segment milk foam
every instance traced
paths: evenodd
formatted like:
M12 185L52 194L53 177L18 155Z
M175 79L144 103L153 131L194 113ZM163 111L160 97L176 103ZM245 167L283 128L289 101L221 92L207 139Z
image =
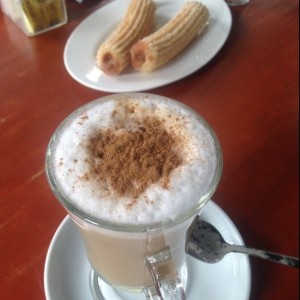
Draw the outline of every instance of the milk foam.
M180 214L192 207L210 191L208 189L214 180L218 162L217 153L213 139L207 128L200 122L197 114L178 103L162 97L146 94L135 94L131 97L124 95L112 95L110 99L95 101L77 111L61 126L54 139L54 148L51 149L53 174L61 194L65 196L71 204L87 214L99 219L123 224L146 224L163 221L167 218L175 218ZM184 159L184 164L171 172L169 189L165 189L158 184L153 184L136 200L134 205L128 210L128 204L132 199L118 196L114 191L108 190L90 178L87 180L86 176L90 168L88 161L90 155L86 148L87 141L102 129L110 127L112 122L112 117L113 112L119 112L120 121L122 121L122 102L135 106L135 117L154 116L166 120L165 125L168 131L174 131L183 138L183 143L176 149ZM135 126L128 119L125 123L127 127L131 129Z

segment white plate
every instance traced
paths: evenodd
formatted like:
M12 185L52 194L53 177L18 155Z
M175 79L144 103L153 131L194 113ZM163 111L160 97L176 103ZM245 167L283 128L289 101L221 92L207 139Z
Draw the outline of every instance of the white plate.
M80 83L88 87L98 90L109 92L128 92L143 91L165 85L174 82L187 76L198 70L211 60L218 52L225 42L230 32L232 20L230 11L226 3L222 0L201 0L208 8L210 12L210 18L208 27L186 50L164 67L154 72L146 74L134 71L131 67L122 74L117 76L109 76L100 71L95 62L96 52L99 46L117 25L122 18L130 0L118 0L110 3L99 9L88 17L80 24L77 27L70 36L66 44L64 52L64 62L67 70L72 77ZM156 22L158 28L174 15L181 7L185 0L156 0L157 4L156 17Z
M90 266L85 255L83 243L75 226L69 217L66 217L57 230L51 242L46 258L44 274L44 287L47 300L93 300L89 285ZM251 281L251 273L248 255L234 253L226 255L221 262L214 264L209 264L201 262L188 256L187 261L187 267L189 271L189 281L187 291L187 299L192 300L222 300L226 299L235 300L249 300ZM211 200L204 208L200 217L213 224L217 227L228 242L243 245L243 240L237 229L233 223L223 210ZM110 296L109 300L119 300L119 296Z

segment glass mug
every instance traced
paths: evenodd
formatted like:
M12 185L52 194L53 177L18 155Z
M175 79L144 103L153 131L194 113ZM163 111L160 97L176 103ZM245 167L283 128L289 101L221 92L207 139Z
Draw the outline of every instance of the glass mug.
M200 115L187 106L175 100L153 94L141 93L123 93L100 98L81 107L65 119L52 136L46 154L46 173L49 184L56 197L66 210L77 227L83 239L87 256L91 265L91 285L92 293L96 299L111 299L102 292L98 282L103 281L122 293L144 293L147 299L185 299L184 285L187 280L187 270L185 264L185 255L186 233L195 216L199 213L217 188L222 173L222 155L218 140L212 129ZM138 127L141 133L146 132L146 125L140 120L162 120L157 127L157 133L161 126L174 134L180 143L172 147L183 156L183 165L172 171L167 186L162 187L156 182L152 183L144 189L142 196L122 198L109 187L91 176L91 161L100 160L100 168L105 164L101 162L102 156L92 158L90 143L93 138L100 135L109 127L117 132L133 131ZM153 133L156 137L156 126Z

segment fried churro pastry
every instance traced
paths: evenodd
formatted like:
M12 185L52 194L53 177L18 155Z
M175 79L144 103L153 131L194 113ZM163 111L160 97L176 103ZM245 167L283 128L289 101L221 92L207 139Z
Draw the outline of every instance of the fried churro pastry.
M164 65L184 50L193 39L202 32L208 21L209 17L209 11L204 5L196 1L190 1L185 3L179 12L167 23L157 31L150 35L138 41L131 49L131 62L134 68L135 69L144 72L150 72Z
M114 31L104 42L98 49L96 60L99 67L102 71L110 75L116 75L122 72L130 63L130 49L134 43L148 34L149 34L153 26L154 16L156 5L152 0L131 0L131 1L125 15L122 20Z

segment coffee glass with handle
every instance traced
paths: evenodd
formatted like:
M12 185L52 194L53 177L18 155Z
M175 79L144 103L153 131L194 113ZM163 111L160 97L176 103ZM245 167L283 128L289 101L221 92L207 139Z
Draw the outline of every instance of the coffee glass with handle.
M179 101L157 95L144 93L121 93L100 98L84 105L67 117L58 127L51 138L46 153L46 175L52 191L76 225L83 240L87 256L91 266L91 291L96 299L109 299L99 285L99 281L103 281L122 293L144 293L146 299L185 299L185 287L188 276L185 264L185 256L186 232L195 217L215 192L221 176L222 168L222 157L220 145L214 131L199 114ZM128 190L126 186L130 186L135 191Z

